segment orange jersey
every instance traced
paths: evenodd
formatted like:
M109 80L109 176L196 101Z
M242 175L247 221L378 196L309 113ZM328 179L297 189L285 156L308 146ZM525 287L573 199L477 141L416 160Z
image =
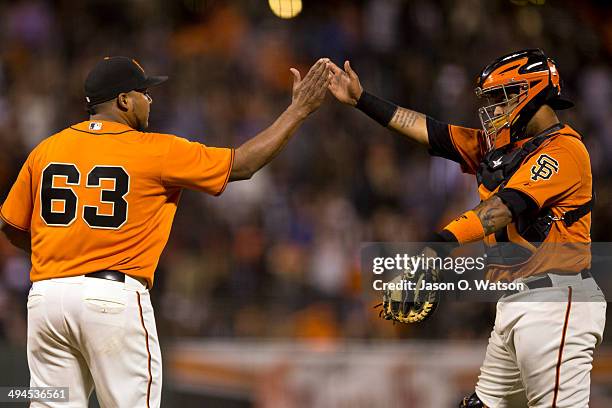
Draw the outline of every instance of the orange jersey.
M31 281L80 275L101 270L114 270L147 280L150 288L153 283L155 270L161 253L167 242L182 188L198 190L214 195L220 195L228 182L234 155L233 149L208 147L173 135L141 132L119 123L103 121L86 121L70 127L44 140L30 154L0 211L3 220L14 227L31 233L32 255Z
M489 279L499 280L512 280L520 276L525 277L553 270L561 272L577 272L590 267L590 253L588 244L590 239L591 213L587 214L570 226L559 220L566 212L573 210L592 199L592 179L589 155L577 132L565 124L525 159L517 170L507 182L491 192L482 183L477 190L482 201L487 200L500 191L500 187L506 190L515 190L530 198L538 212L548 207L556 219L552 224L544 243L539 250L520 234L514 219L501 233L505 241L516 243L534 252L528 263L517 267L491 267L488 272ZM432 147L432 153L459 162L464 172L475 174L484 155L484 150L481 146L480 130L442 124L438 122L427 126L431 133L430 143ZM495 245L497 233L485 237L486 245Z

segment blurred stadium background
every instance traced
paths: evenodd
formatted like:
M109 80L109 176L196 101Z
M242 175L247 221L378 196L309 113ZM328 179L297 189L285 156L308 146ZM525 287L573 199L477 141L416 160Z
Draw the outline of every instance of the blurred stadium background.
M248 182L233 183L219 199L188 192L183 195L170 241L160 263L152 293L164 359L164 406L201 407L450 407L472 390L495 314L493 304L444 304L431 322L406 328L380 321L360 288L359 249L363 241L419 241L459 212L478 202L472 178L462 176L457 165L435 158L331 99L309 120L274 163ZM472 78L490 59L515 49L541 47L557 61L568 94L578 106L560 116L583 134L590 153L599 198L593 225L593 240L610 241L612 221L612 12L609 1L548 1L538 7L529 1L304 0L301 14L287 21L274 16L266 0L134 0L46 1L2 1L0 5L0 202L4 199L29 151L42 139L86 117L82 87L85 74L103 55L135 56L150 73L170 74L170 82L154 90L150 129L180 135L214 146L236 146L267 126L290 102L291 66L306 70L318 57L327 56L339 64L349 58L367 90L442 120L478 127ZM29 260L1 239L0 246L0 385L26 385L28 381L25 348ZM609 324L608 336L594 358L592 408L612 407L612 353Z

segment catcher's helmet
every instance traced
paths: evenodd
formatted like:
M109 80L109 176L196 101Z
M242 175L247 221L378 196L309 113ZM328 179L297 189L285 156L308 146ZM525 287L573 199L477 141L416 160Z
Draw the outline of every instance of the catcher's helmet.
M502 56L484 68L478 76L475 92L479 98L487 99L487 104L479 109L479 116L483 127L486 150L497 149L517 141L526 137L525 132L527 124L542 105L547 104L554 109L564 109L572 107L574 103L561 98L560 77L553 60L547 57L541 49L527 49Z

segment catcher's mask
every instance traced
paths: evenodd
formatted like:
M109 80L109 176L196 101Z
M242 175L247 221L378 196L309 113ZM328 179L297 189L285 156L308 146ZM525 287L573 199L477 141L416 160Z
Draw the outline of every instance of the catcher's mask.
M547 57L541 49L529 49L515 52L499 58L484 68L478 76L475 92L478 97L486 101L485 105L478 110L483 129L484 145L486 151L503 147L526 137L525 132L527 124L542 105L547 104L552 108L557 110L571 108L574 103L561 98L560 77L553 60Z

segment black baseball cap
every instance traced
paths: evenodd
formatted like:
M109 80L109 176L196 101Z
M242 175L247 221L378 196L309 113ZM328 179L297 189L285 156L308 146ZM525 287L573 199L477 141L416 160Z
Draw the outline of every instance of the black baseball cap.
M131 58L120 56L106 57L95 66L89 73L85 81L84 88L88 107L114 99L121 93L128 92L135 90L143 90L160 84L167 80L168 76L147 76L143 68L138 62Z

